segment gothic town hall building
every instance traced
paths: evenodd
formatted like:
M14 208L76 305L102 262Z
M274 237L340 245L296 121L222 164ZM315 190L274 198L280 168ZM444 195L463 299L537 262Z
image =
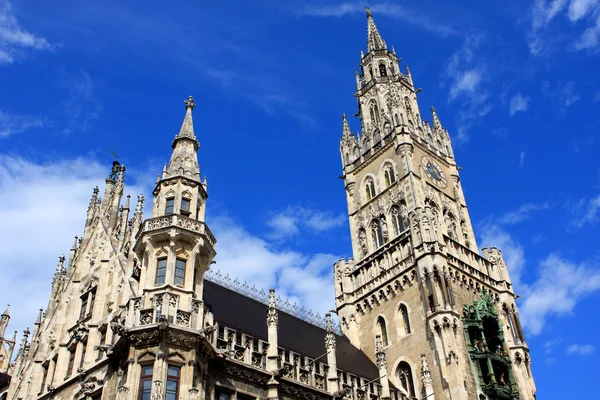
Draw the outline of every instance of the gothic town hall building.
M46 310L41 310L32 331L26 330L21 338L5 336L11 313L8 309L0 317L0 400L60 399L187 400L291 400L534 399L536 390L530 367L531 362L515 302L515 295L503 256L497 248L478 250L449 136L433 107L430 123L423 118L410 71L402 72L395 51L388 48L367 8L368 40L355 80L362 133L354 135L344 115L340 148L353 255L334 264L335 303L339 325L328 315L323 320L278 298L273 290L266 293L210 270L217 241L205 221L208 194L197 160L198 142L191 117L195 104L191 96L185 103L186 112L180 131L173 140L170 160L155 183L150 216L142 216L144 197L139 195L135 205L123 197L125 167L115 161L102 194L94 188L82 235L74 240L68 259L60 256Z

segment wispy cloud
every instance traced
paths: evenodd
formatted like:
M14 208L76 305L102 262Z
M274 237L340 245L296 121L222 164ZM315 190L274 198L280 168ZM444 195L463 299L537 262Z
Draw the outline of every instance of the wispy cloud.
M526 97L521 94L522 93L518 93L512 97L509 103L509 112L511 116L513 116L518 112L527 110L529 105L529 98Z
M334 307L333 278L332 264L341 258L336 255L325 253L310 254L287 249L280 249L274 242L260 238L250 233L242 226L232 219L221 217L211 218L211 228L218 239L217 247L216 268L234 277L264 289L275 288L278 293L320 313L326 312Z
M74 236L81 233L82 225L92 192L92 187L102 185L110 167L90 158L82 158L51 160L43 162L33 161L22 157L0 154L0 205L0 219L4 225L0 233L0 239L4 245L0 247L0 262L3 267L3 277L0 281L0 304L11 302L21 310L11 318L11 329L22 330L33 322L39 308L46 307L53 273L61 253L67 253L73 241ZM132 194L138 193L138 188L128 186L127 190L133 190ZM19 193L20 201L13 201L14 193ZM35 251L31 251L31 243L35 244ZM43 199L44 207L40 207L40 199ZM22 237L27 237L28 241L23 241Z
M53 46L45 39L35 35L22 28L19 23L13 12L11 3L7 1L0 1L0 64L10 64L15 62L26 50L52 50Z
M523 246L507 229L508 226L521 222L532 217L533 212L546 209L547 205L525 204L515 211L507 213L499 218L488 218L480 224L481 242L484 247L494 246L500 249L510 272L515 291L521 295L520 315L527 331L534 335L539 334L543 329L549 317L561 317L572 313L577 303L583 298L600 291L600 272L597 261L576 263L556 253L552 253L535 265L535 277L526 282L523 278L523 272L527 263ZM551 343L548 347L553 347L557 343Z
M502 225L491 225L481 226L482 235L481 242L484 247L495 246L501 250L510 273L515 290L521 295L520 313L525 329L534 336L543 331L549 317L561 317L571 314L579 301L583 298L600 291L600 266L593 262L576 263L553 252L535 266L536 276L532 281L526 283L523 279L523 272L527 263L523 246Z
M63 77L62 84L66 87L68 94L68 99L63 103L64 111L65 126L62 133L69 134L75 132L85 132L90 128L92 121L98 117L102 107L100 101L95 92L96 85L89 74L83 70L78 72L67 74Z
M595 347L589 344L585 345L573 344L566 349L566 354L568 355L572 355L585 356L593 354L595 351Z
M600 0L536 0L533 5L531 11L531 28L529 34L529 48L531 53L535 55L543 54L547 48L547 42L546 38L552 30L549 27L550 23L559 15L563 14L565 18L569 20L572 25L585 26L583 32L580 31L579 37L571 42L574 50L593 49L598 50L600 42Z
M4 112L0 109L0 138L7 137L14 134L26 131L31 128L38 128L44 126L45 122L45 118L23 115L17 115Z
M386 1L385 2L368 5L375 14L401 20L407 23L418 26L426 30L443 36L447 36L457 34L457 30L441 21L436 21L426 14L415 9L412 9L405 6ZM365 2L342 2L344 3L329 4L309 5L299 9L298 14L303 15L317 17L342 17L348 15L364 14L365 10Z
M534 213L541 210L546 210L551 207L547 203L537 204L529 203L521 205L517 210L508 212L504 214L497 219L495 219L495 222L504 225L512 225L517 224L524 221L532 218Z
M600 195L594 197L581 199L573 205L569 205L570 223L569 228L574 231L580 229L586 225L597 223L600 219Z
M554 87L547 81L543 81L541 88L542 94L551 98L555 99L557 103L560 107L562 111L569 107L579 100L580 96L575 90L575 85L573 81L562 82L558 82Z
M491 106L488 101L489 94L483 86L483 82L487 79L486 72L487 68L483 57L475 57L475 52L480 46L484 39L483 35L469 35L463 44L448 60L445 75L445 80L449 87L448 98L450 102L462 102L458 115L458 128L455 140L459 144L469 140L468 132L471 127L478 124L481 118L489 113Z
M523 167L524 165L526 152L525 151L521 151L520 153L519 160L519 167Z
M334 215L330 213L303 207L289 207L271 216L266 223L272 230L269 234L269 238L280 240L290 238L296 236L303 230L311 231L313 233L318 233L327 231L344 225L346 218L344 215Z

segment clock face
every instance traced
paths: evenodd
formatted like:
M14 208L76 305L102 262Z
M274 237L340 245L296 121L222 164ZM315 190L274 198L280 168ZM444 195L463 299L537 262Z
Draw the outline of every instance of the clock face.
M435 161L426 156L424 156L421 161L423 169L425 173L438 187L443 188L447 187L447 180L444 174L441 169Z

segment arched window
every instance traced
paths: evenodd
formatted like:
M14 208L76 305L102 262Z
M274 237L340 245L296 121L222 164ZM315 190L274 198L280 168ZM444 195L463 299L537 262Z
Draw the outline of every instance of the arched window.
M388 346L389 342L388 343L388 338L386 324L384 318L380 316L377 320L377 335L375 336L380 336L381 338L383 348L384 347Z
M386 181L386 186L390 186L396 182L396 178L394 173L393 168L389 163L385 168L384 173L385 183Z
M427 135L428 138L427 139L429 143L433 145L434 144L434 140L432 135L433 134L429 133Z
M372 123L377 126L379 125L379 117L380 119L378 108L375 102L373 100L370 104L369 108L371 120Z
M384 76L383 77L387 76L387 72L386 67L384 63L380 63L379 66L379 68L380 76Z
M398 115L399 114L394 114L394 118L395 124L396 126L400 125L400 121Z
M366 182L365 186L366 196L367 200L371 200L376 195L375 191L375 187L374 183L372 179L368 179Z
M369 77L372 79L374 77L373 72L371 66L369 66Z
M375 248L381 247L384 243L384 239L383 234L382 227L379 221L377 220L373 220L371 224L371 232L372 236L373 244Z
M392 217L392 219L393 233L395 237L397 236L407 228L404 225L402 217L400 208L398 206L394 206L391 211Z
M401 304L399 309L402 320L402 327L404 331L404 335L407 335L411 333L411 331L409 317L407 306L405 304Z
M397 372L398 379L401 385L408 395L414 398L416 397L416 393L412 375L412 371L410 366L407 362L401 361L398 367Z

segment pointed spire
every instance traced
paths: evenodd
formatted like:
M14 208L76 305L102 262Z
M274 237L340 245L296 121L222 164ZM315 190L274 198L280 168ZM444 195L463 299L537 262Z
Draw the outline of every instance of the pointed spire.
M327 363L329 368L327 374L327 388L330 393L336 393L339 389L339 385L337 364L336 351L336 339L333 330L333 321L330 313L326 313L326 323L325 346L327 353Z
M176 140L183 138L193 139L191 140L195 141L196 150L199 145L195 136L193 124L192 112L196 105L192 96L190 95L187 100L184 100L186 110L186 114L179 133L175 138L175 140L173 143L173 148L175 148Z
M192 115L192 111L196 105L191 95L185 102L186 113L179 133L172 142L173 151L167 167L157 179L157 183L162 179L166 179L170 177L184 175L199 182L200 180L200 173L197 158L197 152L199 148L199 143L194 133Z
M376 25L373 19L371 10L367 7L365 7L367 17L368 21L368 32L367 51L370 52L374 50L386 50L387 48L386 44L379 33Z
M386 354L383 348L383 344L381 336L377 334L376 339L376 347L375 351L376 361L379 371L379 382L382 388L381 391L381 399L390 399L389 379L387 376L387 359Z
M433 125L432 126L434 132L440 130L438 131L443 131L443 127L440 120L435 108L435 107L432 106L431 108Z
M2 316L10 317L10 304L11 303L7 304L7 306L5 310L1 315Z
M35 325L41 325L42 321L43 312L43 308L40 308L39 311L38 316L36 320Z
M352 137L353 135L350 129L348 121L345 112L342 116L342 137L345 138Z

